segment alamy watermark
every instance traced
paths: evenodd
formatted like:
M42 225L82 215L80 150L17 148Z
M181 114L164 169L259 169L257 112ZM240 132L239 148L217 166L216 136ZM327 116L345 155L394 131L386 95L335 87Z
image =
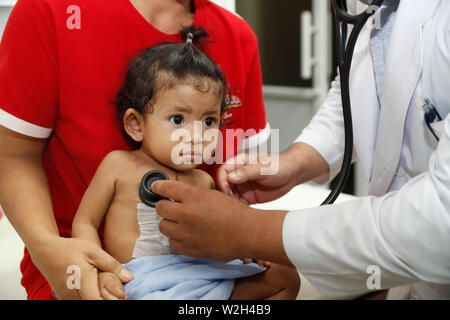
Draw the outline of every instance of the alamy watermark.
M367 267L366 272L366 273L370 274L366 281L366 285L369 290L380 290L381 288L381 270L379 266L375 265L371 265Z
M66 285L69 290L72 290L77 289L77 290L81 289L81 270L79 266L75 265L71 265L67 267L66 272L69 276L66 281Z
M226 129L224 133L218 129L212 129L203 130L203 126L201 121L195 121L193 130L188 130L184 128L180 128L173 131L171 135L171 141L177 144L171 148L171 161L177 165L185 164L192 165L192 164L199 165L203 163L210 164L220 164L229 163L234 160L239 164L259 164L261 169L261 175L273 175L277 173L279 168L279 129L270 129L270 133L261 134L254 129L242 130L244 129ZM244 150L248 149L252 145L257 148L257 154L251 155L247 157L234 157L236 149ZM264 143L270 135L270 153L268 149L268 143ZM237 141L239 145L235 145Z
M373 22L372 23L372 28L379 30L381 29L381 14L380 7L375 5L370 5L366 10L367 13L369 14L373 14L374 18Z
M66 20L66 25L69 30L80 30L81 28L81 10L79 6L75 5L71 5L67 7L66 12L69 16Z

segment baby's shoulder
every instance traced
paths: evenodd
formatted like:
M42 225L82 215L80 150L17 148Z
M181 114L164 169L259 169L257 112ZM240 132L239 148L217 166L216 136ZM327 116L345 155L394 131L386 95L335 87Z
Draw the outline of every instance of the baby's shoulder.
M131 155L129 151L119 150L115 150L110 152L103 158L102 163L104 163L110 165L115 165L128 162L131 161Z
M132 156L129 151L119 150L116 150L109 152L103 159L100 165L104 170L108 170L112 172L118 172L121 168L125 168L130 165L131 162L132 164Z

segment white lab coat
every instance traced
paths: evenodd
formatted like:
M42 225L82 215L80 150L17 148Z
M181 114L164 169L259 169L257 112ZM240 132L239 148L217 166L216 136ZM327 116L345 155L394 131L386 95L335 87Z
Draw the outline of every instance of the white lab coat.
M288 212L283 225L283 241L287 256L299 270L323 295L334 298L354 296L370 291L377 283L374 272L380 269L380 289L415 284L406 289L403 296L390 296L398 298L450 298L450 115L446 116L450 110L450 0L402 0L399 5L386 58L384 85L380 107L378 103L369 42L372 21L369 21L361 33L355 49L350 81L354 136L354 153L370 183L370 196L331 206ZM311 144L330 165L330 177L339 171L342 161L344 140L339 79L336 79L322 107L297 140ZM426 127L423 119L424 89L429 83L433 89L425 89L427 95L431 95L440 113L446 119L434 126L440 133L440 143L435 139ZM348 0L349 12L360 12L366 7L357 0ZM422 82L424 63L429 80Z

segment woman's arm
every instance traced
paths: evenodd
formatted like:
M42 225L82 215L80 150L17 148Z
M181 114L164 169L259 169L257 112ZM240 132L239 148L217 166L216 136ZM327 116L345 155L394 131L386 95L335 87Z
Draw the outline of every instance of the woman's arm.
M46 140L27 137L0 126L0 202L5 213L12 225L24 242L29 252L33 262L47 280L59 299L101 299L97 282L97 268L115 273L122 281L127 282L133 277L122 265L97 246L85 240L79 239L69 239L60 237L54 216L47 178L42 162L43 155L46 145ZM68 266L78 266L82 274L81 281L81 288L77 290L72 290L67 287L67 270Z
M31 253L50 240L60 236L53 213L52 204L46 175L42 162L43 154L47 140L28 137L0 126L0 202L7 217L18 233Z

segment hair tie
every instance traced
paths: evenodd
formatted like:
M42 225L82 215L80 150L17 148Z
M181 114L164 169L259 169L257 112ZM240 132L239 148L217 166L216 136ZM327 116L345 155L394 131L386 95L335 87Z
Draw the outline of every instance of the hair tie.
M193 37L194 37L192 33L188 33L187 36L186 44L187 43L191 43L192 45L193 41Z

